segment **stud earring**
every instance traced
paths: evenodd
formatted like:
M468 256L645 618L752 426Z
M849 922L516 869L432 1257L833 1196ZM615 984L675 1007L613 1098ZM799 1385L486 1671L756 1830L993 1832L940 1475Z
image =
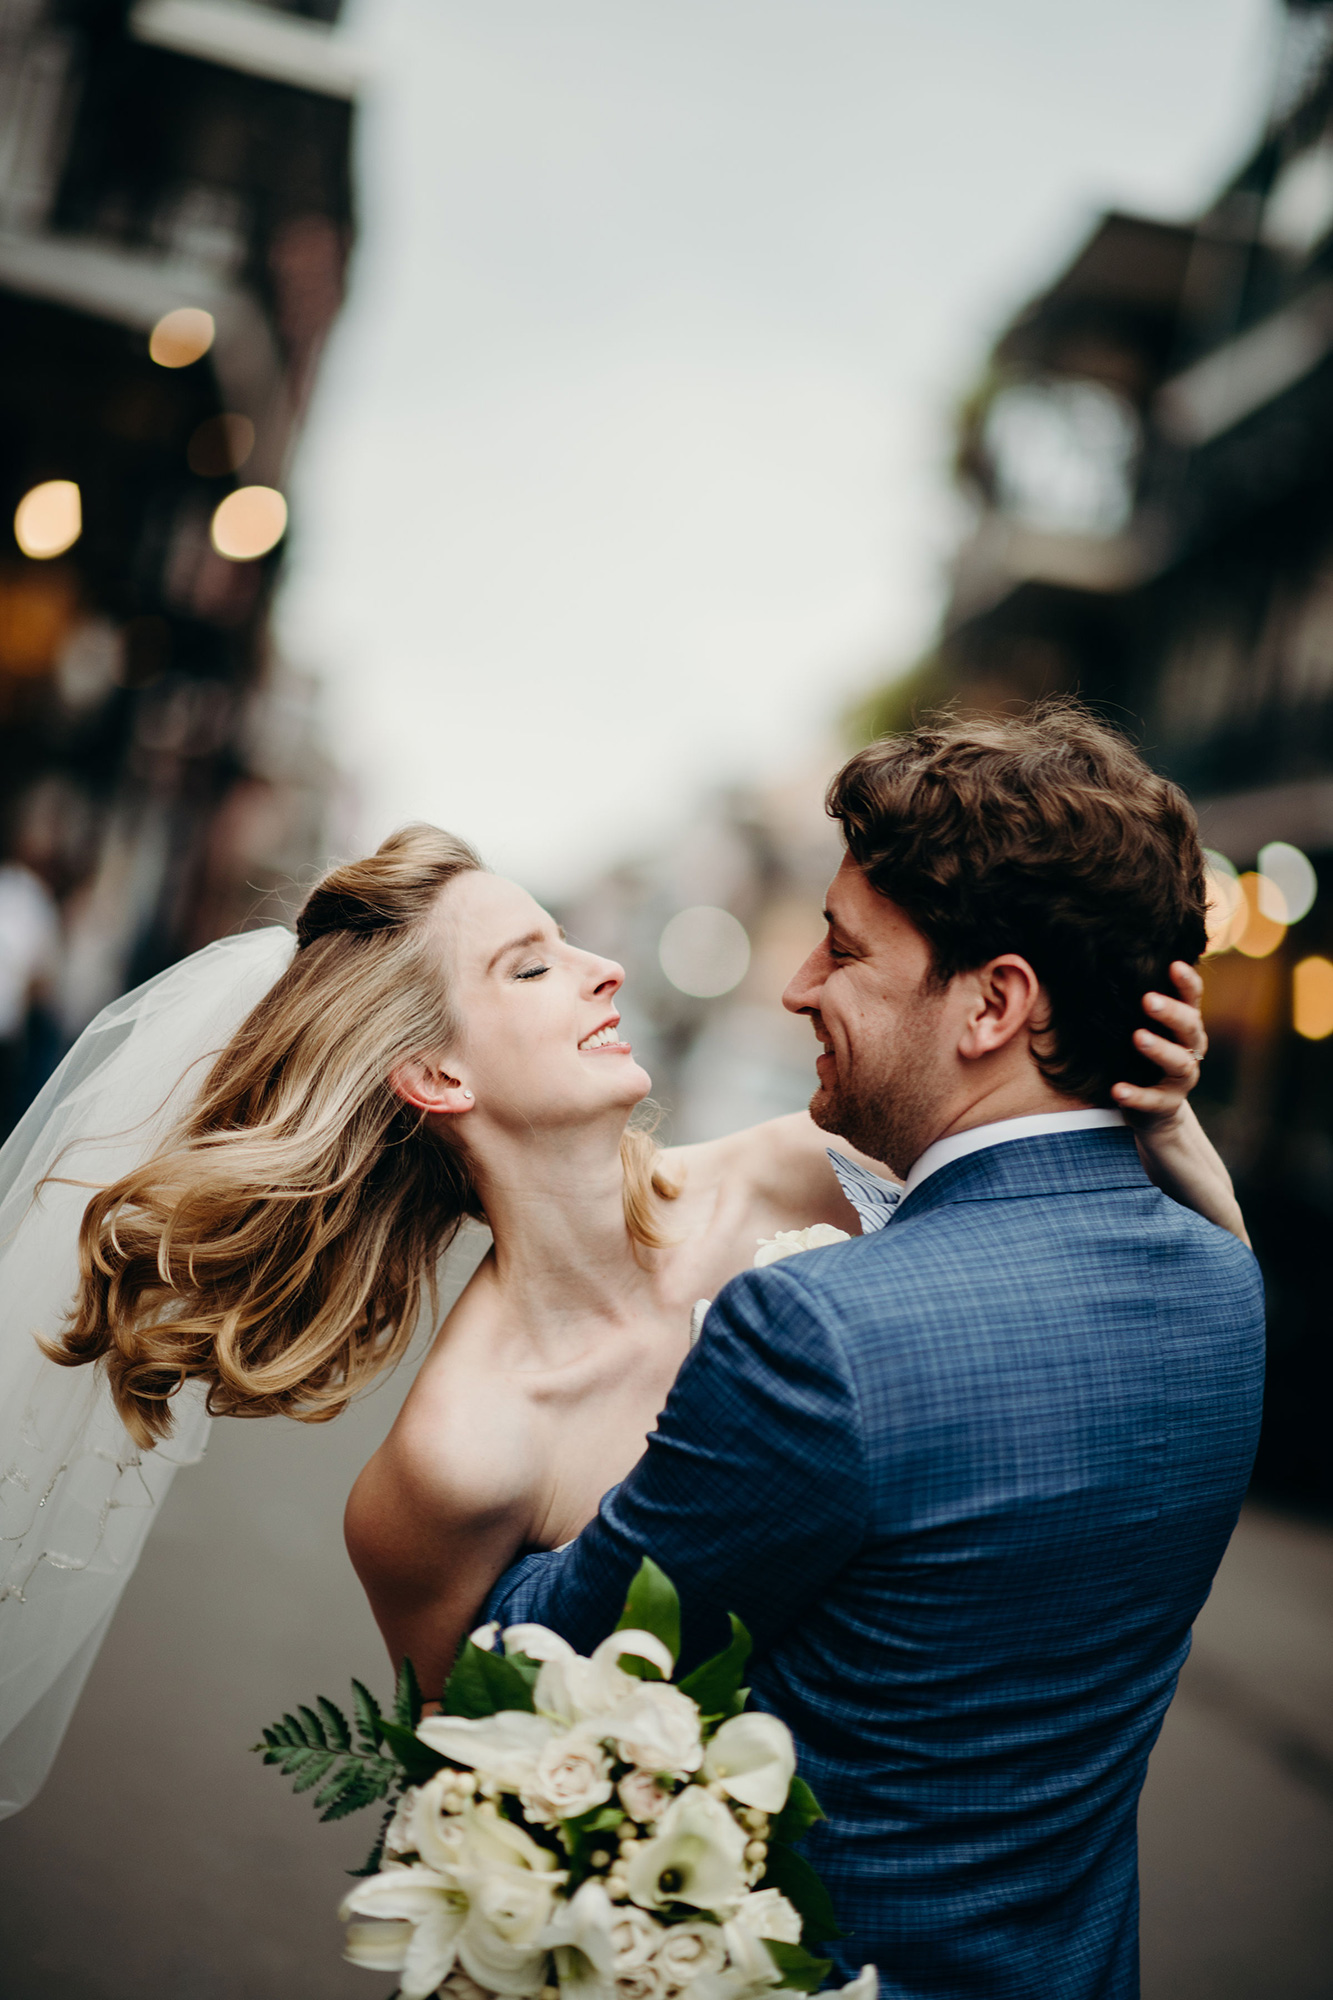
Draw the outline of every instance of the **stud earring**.
M463 1097L468 1101L472 1101L473 1097L473 1094L470 1090L464 1089L462 1093Z

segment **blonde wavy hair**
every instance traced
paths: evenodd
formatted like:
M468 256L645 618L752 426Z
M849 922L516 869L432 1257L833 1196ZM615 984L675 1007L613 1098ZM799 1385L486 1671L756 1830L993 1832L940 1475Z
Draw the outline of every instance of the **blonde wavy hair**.
M442 1139L389 1086L392 1069L426 1048L448 1046L459 1033L428 919L443 888L482 863L466 842L420 823L393 834L371 857L334 869L316 886L299 916L294 960L217 1056L193 1110L152 1158L91 1198L80 1231L80 1288L73 1314L49 1355L65 1365L103 1362L119 1414L136 1443L149 1449L171 1433L170 1398L191 1378L205 1381L213 1414L327 1421L405 1352L427 1294L434 1310L436 1263L466 1216L485 1220L465 1155ZM637 1247L663 1247L656 1202L677 1192L659 1171L660 1154L648 1131L631 1125L621 1143L626 1228Z

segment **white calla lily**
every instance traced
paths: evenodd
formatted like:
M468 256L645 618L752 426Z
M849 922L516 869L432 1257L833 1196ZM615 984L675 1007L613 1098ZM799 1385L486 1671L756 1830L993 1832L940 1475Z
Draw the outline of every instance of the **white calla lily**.
M424 1719L417 1726L417 1736L439 1754L475 1770L506 1789L517 1790L529 1780L542 1751L553 1732L549 1719L523 1711L508 1710L477 1719L442 1714Z
M729 1795L740 1803L770 1813L778 1813L785 1805L796 1766L795 1752L790 1730L776 1717L761 1711L748 1711L725 1721L709 1743L703 1765L705 1776L722 1783Z
M626 1877L630 1897L643 1908L654 1908L681 1902L716 1912L728 1911L745 1890L744 1853L748 1836L724 1804L699 1786L691 1786L679 1793L659 1822L655 1836L634 1846Z
M343 1899L339 1913L344 1922L355 1917L391 1920L393 1933L372 1946L366 1925L356 1926L356 1962L365 1964L367 1952L395 1950L402 1943L402 1958L392 1969L400 1972L399 1989L403 2000L428 2000L451 1969L458 1954L458 1943L468 1915L467 1899L450 1879L425 1867L395 1868L361 1880ZM404 1943L401 1923L410 1927L411 1935Z

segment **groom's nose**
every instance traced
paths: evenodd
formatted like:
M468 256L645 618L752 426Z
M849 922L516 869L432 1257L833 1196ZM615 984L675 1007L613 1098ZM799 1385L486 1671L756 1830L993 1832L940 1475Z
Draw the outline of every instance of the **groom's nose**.
M782 994L782 1004L787 1010L797 1014L813 1014L817 1012L819 998L822 987L822 980L818 975L817 961L820 955L818 950L811 953L790 981Z

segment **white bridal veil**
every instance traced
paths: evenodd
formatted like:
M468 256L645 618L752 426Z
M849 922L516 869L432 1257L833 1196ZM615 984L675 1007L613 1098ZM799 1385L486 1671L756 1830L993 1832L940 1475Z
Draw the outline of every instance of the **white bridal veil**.
M212 944L106 1008L86 1030L0 1152L0 1818L30 1801L46 1775L122 1591L177 1466L200 1458L209 1426L201 1392L192 1383L174 1399L174 1436L154 1451L139 1453L117 1416L100 1369L58 1367L43 1356L34 1335L56 1335L75 1296L79 1225L93 1185L111 1182L145 1159L198 1092L213 1056L290 962L295 939L276 926ZM42 1188L43 1177L55 1173L62 1181Z

